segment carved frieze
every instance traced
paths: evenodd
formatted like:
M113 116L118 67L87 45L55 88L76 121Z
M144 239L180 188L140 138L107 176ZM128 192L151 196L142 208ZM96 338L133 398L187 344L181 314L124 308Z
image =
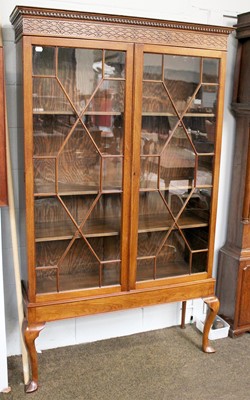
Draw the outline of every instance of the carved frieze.
M131 17L121 17L95 14L60 11L42 9L32 10L28 8L17 7L11 17L11 21L15 25L16 37L17 41L21 35L38 35L58 37L95 39L105 40L126 41L136 43L148 43L175 46L183 46L195 48L200 48L225 50L227 46L227 38L230 28L184 23L135 18Z

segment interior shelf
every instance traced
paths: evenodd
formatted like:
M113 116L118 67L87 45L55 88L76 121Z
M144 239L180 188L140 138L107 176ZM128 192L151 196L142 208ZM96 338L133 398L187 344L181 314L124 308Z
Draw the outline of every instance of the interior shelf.
M188 264L189 263L179 261L177 262L165 263L157 262L156 265L156 272L154 277L154 273L153 262L151 266L147 265L144 265L138 268L137 266L137 282L140 281L160 279L177 276L188 275L190 274L190 268Z
M195 113L186 113L182 116L185 117L202 117L211 118L215 117L215 114L213 113L208 113L199 112ZM142 116L154 116L177 117L177 115L172 113L158 112L142 112Z
M75 115L77 114L73 111L62 111L58 110L52 111L51 110L45 111L37 109L33 109L33 115ZM87 115L91 115L95 116L99 115L103 116L107 115L108 116L117 116L121 115L121 112L113 111L91 111L83 112L81 111L78 113L84 116Z
M36 223L36 242L54 241L61 240L70 240L74 235L77 229L69 219L68 221L41 223ZM81 230L86 238L96 237L117 236L120 234L120 218L97 218L88 220L86 224ZM173 220L167 219L164 214L150 214L139 217L139 227L138 232L140 233L164 231L170 229L174 222ZM180 228L185 229L196 228L208 226L208 222L200 217L191 212L185 211L178 221ZM76 236L80 238L80 233Z
M172 226L174 221L166 218L165 214L159 214L157 215L153 214L144 215L139 217L139 226L138 233L154 232L168 230ZM181 229L185 229L203 227L208 226L208 222L204 219L199 216L195 215L193 212L189 212L185 211L180 217L177 222Z
M69 240L73 237L77 230L77 228L70 219L67 221L63 221L47 223L36 223L36 242L54 241L61 240ZM118 236L120 233L120 218L98 218L88 220L86 224L82 229L83 234L87 238L95 237ZM77 238L82 237L78 231Z

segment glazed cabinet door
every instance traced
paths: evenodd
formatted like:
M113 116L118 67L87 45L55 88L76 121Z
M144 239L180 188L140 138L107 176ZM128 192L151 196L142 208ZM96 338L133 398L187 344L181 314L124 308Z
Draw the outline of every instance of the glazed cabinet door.
M129 156L130 150L130 103L132 75L129 61L132 56L131 45L99 42L63 40L56 39L43 41L37 38L27 39L24 45L24 51L29 52L30 57L26 56L26 70L32 67L32 84L27 79L26 96L32 97L32 110L26 118L26 169L28 236L29 247L33 241L34 247L29 249L30 296L37 294L60 293L75 290L88 290L92 293L116 292L127 288L127 251L125 238L128 234L128 225L127 221L129 188L130 170Z
M140 171L137 184L139 197L136 213L138 222L136 237L137 249L134 279L137 288L168 283L172 279L192 280L211 275L212 254L208 254L214 238L209 234L214 228L214 214L212 210L217 190L217 182L214 176L214 167L218 160L219 155L215 153L216 146L220 148L219 100L221 61L219 52L185 50L152 46L137 46L137 78L136 96L137 112L140 117L140 122L136 127L138 140L135 150L139 156L134 155L136 160L135 170Z

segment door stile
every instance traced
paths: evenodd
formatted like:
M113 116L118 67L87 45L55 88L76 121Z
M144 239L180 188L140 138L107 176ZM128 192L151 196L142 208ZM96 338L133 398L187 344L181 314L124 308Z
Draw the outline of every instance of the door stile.
M136 288L136 275L138 232L138 222L139 200L140 172L140 152L141 130L142 99L142 86L143 64L143 45L135 45L134 50L134 85L133 108L133 131L132 154L132 181L131 185L132 189L131 198L131 222L130 245L130 274L129 287L131 291Z
M27 243L32 244L32 245L27 246L28 279L29 282L28 295L31 302L35 301L36 291L35 262L35 243L34 220L34 199L33 195L34 191L33 184L34 181L33 176L33 130L32 109L33 109L32 98L32 39L26 36L23 40L23 92L25 108L24 111L24 140L25 184L26 189L25 193L26 197L26 219Z
M131 209L130 201L131 197L131 175L132 165L131 160L132 138L132 109L133 83L133 44L127 44L126 67L126 80L124 119L125 123L124 130L124 153L123 176L123 199L122 206L121 245L121 290L126 292L129 288L129 284L130 240Z
M226 67L226 53L219 52L218 57L220 59L219 82L218 102L217 113L218 117L216 127L216 134L214 162L213 173L213 182L212 201L211 208L210 229L210 235L208 254L208 277L212 277L214 251L215 233L211 234L211 232L215 232L216 221L217 207L218 190L219 184L220 160L221 155L222 133L223 118L224 100L225 85Z

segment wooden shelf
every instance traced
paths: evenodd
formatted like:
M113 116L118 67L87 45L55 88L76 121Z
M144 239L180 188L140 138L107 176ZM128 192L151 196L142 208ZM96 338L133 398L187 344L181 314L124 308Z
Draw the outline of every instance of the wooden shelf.
M88 289L95 289L99 288L99 277L95 270L91 271L90 269L87 274L77 272L77 273L59 274L59 292L75 290ZM42 279L37 280L37 291L39 294L46 293L50 293L57 292L56 276L52 277L45 274ZM103 266L102 281L102 287L114 286L114 287L120 285L119 278L120 274L114 271L110 271L108 266ZM84 264L83 267L84 270Z
M147 265L143 266L140 266L137 270L137 282L144 281L148 280L148 281L158 279L160 279L177 276L176 277L184 275L189 275L190 273L190 269L188 264L183 261L175 261L177 262L166 263L168 264L164 263L157 262L156 267L156 274L155 279L154 278L153 273L154 275L153 261L151 266Z
M72 111L61 111L57 110L53 111L49 110L50 111L39 111L39 109L33 109L33 115L74 115L76 114Z
M56 241L63 240L69 240L73 237L77 230L77 228L70 219L65 221L45 223L36 223L36 242ZM97 237L118 236L120 233L120 218L99 218L97 219L92 219L88 220L86 225L82 229L83 234L87 238ZM81 236L78 231L77 237L80 238Z
M171 219L166 220L166 215L162 214L154 215L156 214L148 214L150 215L139 216L139 227L138 232L140 233L153 232L169 230L172 225L174 221ZM184 212L182 216L178 219L178 223L181 229L185 229L203 227L208 226L208 222L191 212Z
M153 116L151 117L157 116L174 117L178 118L177 114L162 112L142 112L142 116ZM187 117L204 117L211 118L215 117L215 114L213 113L202 113L196 112L198 113L184 113L186 114L182 115L182 118ZM180 114L182 114L181 112Z
M51 110L47 111L39 111L38 109L34 109L36 110L33 110L33 115L78 115L73 111L62 111L58 110L52 111ZM98 116L98 115L103 116L118 116L122 114L121 112L115 111L89 111L83 113L83 115L81 110L79 113L80 114L83 116L89 115Z
M63 221L57 222L52 221L49 223L36 223L36 242L56 241L63 240L70 240L74 235L77 229L71 220L67 220ZM97 218L88 220L86 225L83 227L82 232L86 238L117 236L120 234L120 218L116 218ZM141 233L166 231L170 229L174 221L169 219L167 221L165 214L150 214L150 215L139 216L139 227L138 232ZM195 228L208 226L208 222L193 213L186 212L179 218L178 223L181 229L186 229ZM80 232L77 237L81 237Z

